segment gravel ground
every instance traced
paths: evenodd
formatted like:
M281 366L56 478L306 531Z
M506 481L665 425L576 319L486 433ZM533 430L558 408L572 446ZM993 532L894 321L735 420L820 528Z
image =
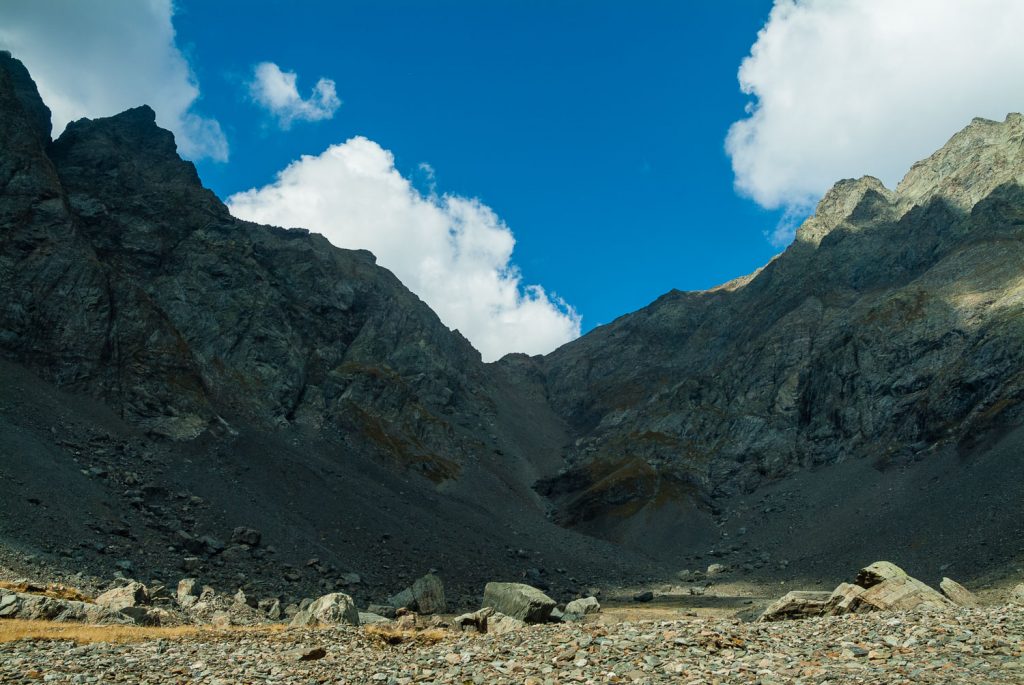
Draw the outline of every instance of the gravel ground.
M0 645L0 682L111 683L457 683L513 683L538 685L552 683L843 683L1024 683L1024 608L1008 605L977 610L959 609L950 614L885 613L769 624L742 623L733 619L705 619L625 622L613 625L584 624L535 626L504 635L449 634L439 642L384 645L359 628L262 632L225 632L126 644L17 641ZM299 655L319 646L326 655L311 661L299 661Z

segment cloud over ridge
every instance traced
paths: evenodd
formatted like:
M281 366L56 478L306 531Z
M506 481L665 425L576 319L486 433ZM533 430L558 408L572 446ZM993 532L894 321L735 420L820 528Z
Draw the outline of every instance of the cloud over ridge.
M308 98L303 99L297 89L297 73L283 71L277 64L270 62L261 62L254 67L254 76L249 85L252 99L272 114L277 120L282 129L288 129L294 121L318 121L332 118L341 104L336 92L336 85L333 80L322 78L318 80Z
M303 156L280 172L273 183L230 196L226 202L235 216L262 223L304 227L323 234L338 247L370 249L383 266L393 271L402 282L431 306L447 326L459 329L490 362L509 352L545 353L580 335L581 318L570 305L538 285L527 285L511 260L515 239L511 231L492 210L478 200L447 194L422 194L395 168L393 154L365 137L355 137L342 144L332 146L317 156Z
M51 0L7 0L0 4L0 48L9 50L26 65L53 114L54 134L60 134L68 122L83 117L95 118L111 116L144 103L156 110L158 124L173 131L182 155L192 159L209 158L226 162L229 146L218 121L198 114L193 108L201 92L187 60L175 44L175 33L172 22L173 7L170 0L106 0L98 3Z
M1024 25L1024 4L1015 0L973 0L969 2L920 0L778 0L738 74L742 90L753 97L747 116L731 125L725 147L731 157L737 190L768 208L787 207L791 216L809 208L838 179L873 174L892 187L914 162L929 155L976 116L1002 120L1007 112L1024 110L1024 40L1020 40L1020 27ZM792 229L783 227L775 242L785 243L792 238Z

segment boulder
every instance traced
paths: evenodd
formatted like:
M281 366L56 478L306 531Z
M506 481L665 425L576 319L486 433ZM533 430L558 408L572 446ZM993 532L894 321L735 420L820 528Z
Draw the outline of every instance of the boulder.
M260 545L262 535L258 530L246 527L236 527L232 533L231 540L232 543L246 545L253 547Z
M757 620L763 622L770 622L821 616L824 612L826 604L833 594L827 591L791 591L769 606Z
M202 590L200 583L196 578L186 578L180 580L177 587L176 596L178 604L184 608L188 608L197 602Z
M131 624L132 619L111 608L81 601L67 600L27 593L10 592L5 594L0 594L0 618L13 618L29 620L46 620L62 622L81 622L95 624Z
M359 622L360 625L367 625L381 623L392 623L391 619L372 612L358 612Z
M593 613L599 612L601 608L600 604L594 596L574 600L566 604L565 611L566 614L573 614L581 616Z
M429 614L444 613L447 607L444 592L443 584L440 578L433 574L427 574L418 579L410 586L388 599L387 605L397 608L408 608L422 614Z
M359 613L351 597L343 593L332 593L323 596L313 602L294 616L290 625L295 626L332 626L342 624L360 625Z
M925 608L945 610L954 606L948 599L937 591L909 575L899 567L889 562L881 561L864 568L859 572L853 585L843 584L836 588L823 611L827 615L839 615L849 613L864 613L879 610L907 610Z
M542 623L548 621L552 610L556 605L555 601L538 589L521 583L490 582L485 587L483 602L483 607L491 607L497 612L528 623Z
M392 619L396 617L396 607L391 605L371 604L367 607L367 612L377 614L386 618Z
M950 578L944 577L940 583L940 589L945 596L954 603L960 606L967 607L979 607L979 602L977 597L963 586Z
M106 591L96 598L95 603L100 606L119 611L126 608L144 606L150 603L149 593L145 585L133 581L123 586Z
M487 632L490 634L499 635L518 631L526 627L527 623L521 620L503 614L497 611L487 619Z
M651 591L644 591L633 594L633 601L644 603L648 602L653 601L654 597L654 593Z
M475 612L466 613L456 617L452 624L461 631L473 631L483 633L487 633L487 625L489 617L495 613L493 608L489 607L485 607Z
M1010 594L1010 602L1024 606L1024 582L1014 587Z
M719 575L724 573L727 571L727 567L723 564L719 563L713 563L708 566L706 571L706 575L709 576Z

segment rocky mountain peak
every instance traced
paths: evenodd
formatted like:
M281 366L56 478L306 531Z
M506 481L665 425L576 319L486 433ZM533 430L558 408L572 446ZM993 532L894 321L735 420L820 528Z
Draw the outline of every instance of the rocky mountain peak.
M30 125L42 144L49 143L52 129L50 109L46 106L39 94L37 87L23 63L15 58L7 51L0 51L0 70L4 71L11 80L15 97L20 104Z
M819 244L822 238L848 219L853 218L863 220L875 215L888 215L890 209L896 200L895 194L884 186L880 180L872 176L864 176L857 179L845 179L838 182L828 191L818 203L815 213L803 223L797 232L797 241Z
M897 186L896 193L912 204L923 205L938 195L963 210L968 210L998 187L1009 182L1024 183L1024 117L1018 113L1011 113L1001 122L977 118L955 135L941 148L926 159L915 164Z

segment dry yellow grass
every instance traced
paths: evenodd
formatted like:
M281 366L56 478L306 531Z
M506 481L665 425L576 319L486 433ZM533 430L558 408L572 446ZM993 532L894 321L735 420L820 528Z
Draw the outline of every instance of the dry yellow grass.
M436 628L424 629L406 628L385 624L374 624L363 627L366 634L384 644L395 645L410 642L415 642L425 644L434 644L444 639L449 634L444 629Z
M41 595L53 598L93 603L94 599L75 588L58 584L48 584L45 586L39 586L23 582L17 583L6 581L0 581L0 589L7 589L15 592Z
M128 625L91 625L78 623L38 620L0 619L0 643L22 640L72 640L79 644L99 642L122 643L139 642L158 639L174 639L199 635L229 632L236 633L280 633L288 627L280 624L249 626L234 626L222 629L194 625L159 627L147 627Z

